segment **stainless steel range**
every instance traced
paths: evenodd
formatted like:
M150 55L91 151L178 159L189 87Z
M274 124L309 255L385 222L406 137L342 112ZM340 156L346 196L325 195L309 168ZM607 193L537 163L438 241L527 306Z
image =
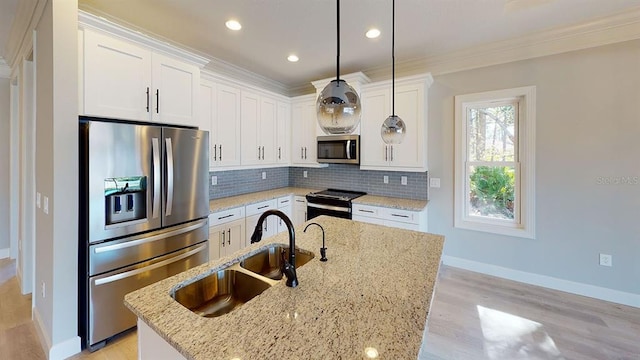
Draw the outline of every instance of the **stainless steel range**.
M319 192L311 193L306 196L307 202L307 220L322 215L351 219L352 217L352 206L351 201L354 199L367 194L364 192L351 191L334 189L328 189Z

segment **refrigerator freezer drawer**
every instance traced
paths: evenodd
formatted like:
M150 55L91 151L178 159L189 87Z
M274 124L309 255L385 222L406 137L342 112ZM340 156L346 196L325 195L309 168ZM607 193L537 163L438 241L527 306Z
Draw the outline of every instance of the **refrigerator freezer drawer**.
M89 276L92 276L130 265L199 243L208 239L208 218L205 218L169 228L89 246Z
M91 348L96 344L130 328L134 327L136 323L136 316L124 306L123 299L126 294L204 263L208 261L208 241L194 246L142 263L105 274L89 278L89 335L88 344Z

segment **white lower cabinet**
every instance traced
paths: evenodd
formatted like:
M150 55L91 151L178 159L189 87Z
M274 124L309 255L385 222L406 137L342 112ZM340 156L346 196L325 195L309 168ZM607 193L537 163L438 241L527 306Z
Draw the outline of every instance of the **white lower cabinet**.
M241 249L246 246L245 241L245 211L244 207L240 207L209 214L209 260L211 261L230 254Z
M293 196L286 196L278 198L278 209L282 212L293 221L292 216L292 204ZM281 218L277 218L277 233L288 231L287 227L285 223Z
M353 204L352 209L352 220L375 224L404 229L425 232L427 231L427 210L426 208L421 211L414 211L381 207L358 204Z
M307 218L307 202L305 196L294 196L293 205L292 221L294 226L298 226L306 222Z

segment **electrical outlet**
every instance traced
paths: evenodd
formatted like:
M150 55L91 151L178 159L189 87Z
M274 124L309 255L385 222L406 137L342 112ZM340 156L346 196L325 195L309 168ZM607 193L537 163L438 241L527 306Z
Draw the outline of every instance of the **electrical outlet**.
M263 180L266 179L266 172L263 171L262 174L262 178Z
M45 298L46 296L46 288L44 280L41 285L41 292L42 298Z
M401 185L407 185L407 176L401 176Z
M383 182L384 184L388 184L389 182L389 177L385 175L384 177L383 175Z
M599 264L602 266L612 267L612 255L600 253L599 256Z
M211 179L211 185L215 186L216 184L217 186L217 176L212 176Z
M39 192L37 192L36 197L36 204L37 208L41 208L41 193Z
M49 200L47 196L44 196L43 212L46 214L50 213L49 212Z
M308 177L308 171L303 171L303 177L306 178Z
M430 187L435 188L440 188L440 178L430 178Z

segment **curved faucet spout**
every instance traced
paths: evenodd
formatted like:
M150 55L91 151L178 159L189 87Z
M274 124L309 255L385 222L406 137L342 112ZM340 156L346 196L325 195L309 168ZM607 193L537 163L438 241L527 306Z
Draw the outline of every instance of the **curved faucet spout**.
M322 246L320 250L321 256L321 257L320 261L325 262L328 260L326 256L325 237L325 233L324 229L320 224L313 222L311 223L310 223L304 228L303 232L307 233L306 232L307 228L312 225L315 225L319 227L322 231Z
M274 215L282 219L288 229L289 239L289 256L288 261L285 259L283 272L287 278L286 285L290 287L296 287L299 283L296 275L295 256L295 236L294 227L291 221L287 216L287 215L278 210L267 210L259 217L254 231L251 237L251 243L255 243L261 241L263 233L262 226L265 219L270 215Z

